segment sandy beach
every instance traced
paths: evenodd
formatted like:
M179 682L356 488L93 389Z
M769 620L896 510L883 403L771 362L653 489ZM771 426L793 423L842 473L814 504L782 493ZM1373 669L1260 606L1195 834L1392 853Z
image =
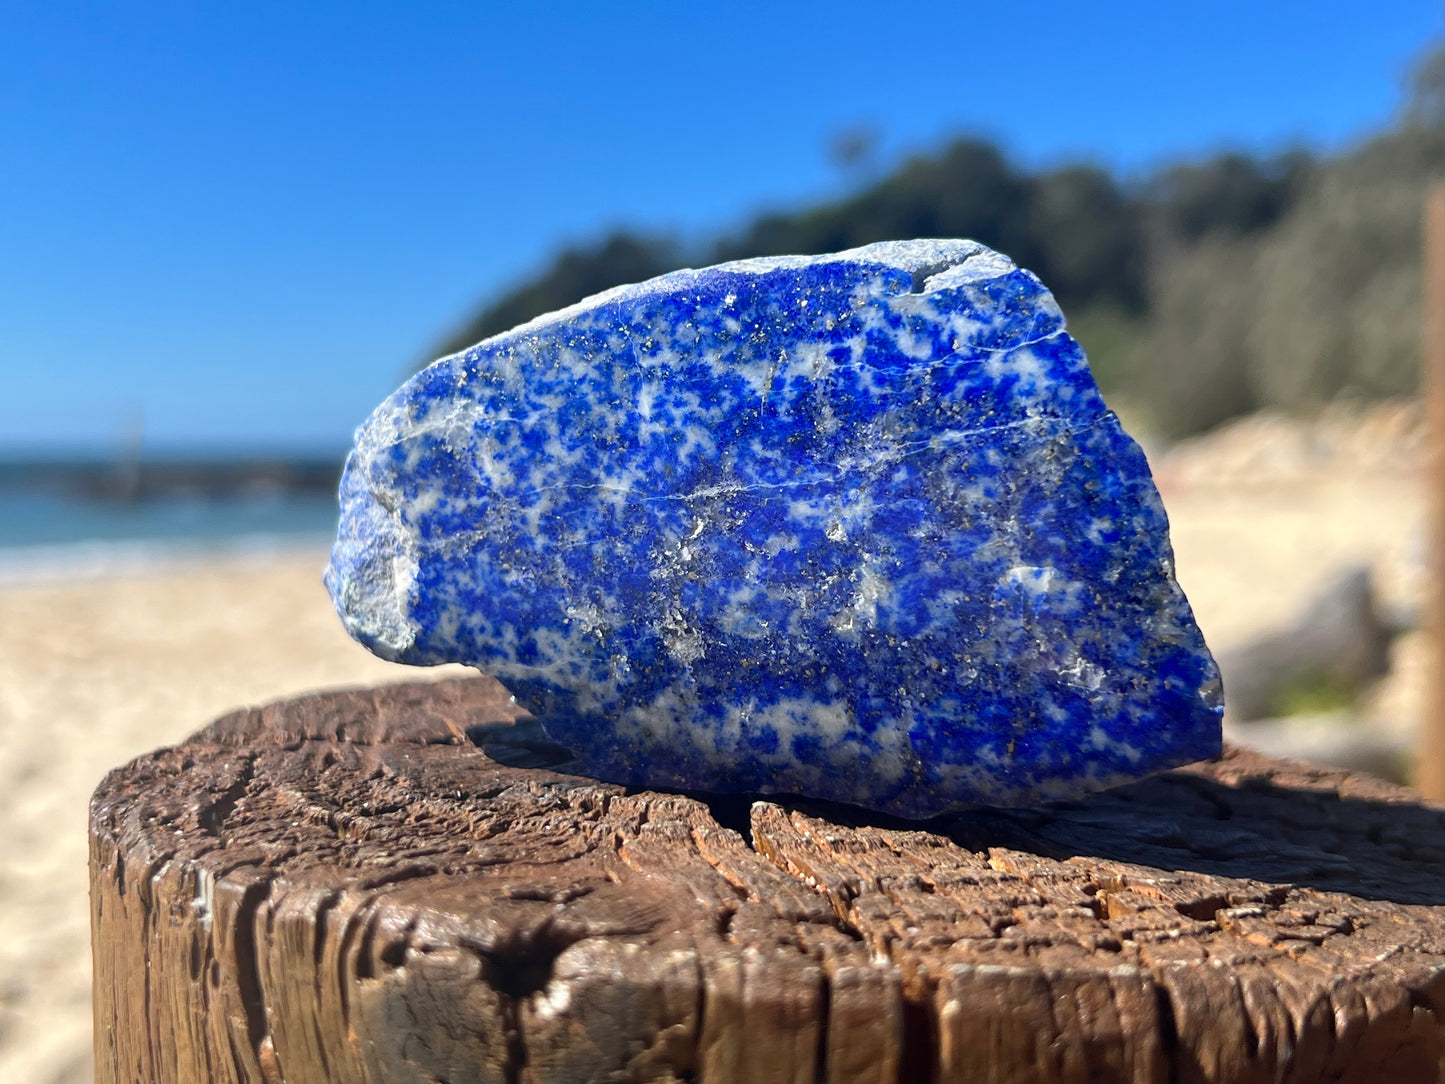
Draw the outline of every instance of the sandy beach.
M175 742L229 709L320 688L407 680L460 672L460 668L419 671L378 661L345 637L319 582L325 554L319 551L255 558L181 562L170 568L102 578L58 578L0 585L0 904L0 925L8 934L0 948L0 1081L76 1084L90 1079L89 961L85 823L87 797L104 772L151 748ZM1159 458L1156 471L1173 526L1178 572L1211 645L1220 650L1290 618L1330 576L1349 565L1369 565L1386 603L1405 607L1417 597L1421 579L1423 509L1410 418L1383 415L1367 446L1352 443L1360 427L1306 431L1267 419ZM1396 641L1397 671L1373 701L1401 727L1413 724L1421 651L1417 633Z
M458 666L421 670L383 663L349 640L338 624L319 580L326 554L320 551L268 559L185 564L168 573L0 587L0 854L0 926L10 933L0 945L0 1081L79 1082L90 1079L91 1036L85 818L88 795L106 771L151 748L179 741L203 723L233 708L317 688L407 680L462 671Z

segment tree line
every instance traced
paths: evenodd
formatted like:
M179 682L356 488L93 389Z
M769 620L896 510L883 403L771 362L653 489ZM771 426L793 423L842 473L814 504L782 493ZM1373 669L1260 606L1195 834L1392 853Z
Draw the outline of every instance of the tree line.
M1305 413L1341 397L1373 398L1414 393L1419 365L1421 207L1426 186L1445 171L1445 55L1442 49L1418 67L1405 109L1389 129L1333 155L1296 150L1272 155L1225 153L1172 165L1141 179L1123 179L1090 164L1024 171L987 140L960 137L931 154L917 155L848 197L791 212L768 213L707 244L686 249L673 238L626 231L559 253L541 273L485 304L439 351L446 354L606 288L684 267L755 256L836 251L884 239L970 236L1036 272L1057 297L1105 392L1143 427L1168 438L1196 433L1236 415L1263 408Z

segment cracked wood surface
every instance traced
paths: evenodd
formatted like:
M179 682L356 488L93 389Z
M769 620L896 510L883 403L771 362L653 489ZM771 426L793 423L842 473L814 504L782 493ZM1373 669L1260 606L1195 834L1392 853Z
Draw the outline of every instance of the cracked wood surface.
M1427 1081L1439 1077L1445 1041L1445 811L1375 779L1238 752L1072 804L1024 811L980 811L914 824L802 800L707 799L624 789L566 773L571 763L489 678L310 696L224 717L176 748L157 751L109 774L93 797L90 822L97 1077L102 1084L221 1082L576 1082L592 1080L811 1081Z

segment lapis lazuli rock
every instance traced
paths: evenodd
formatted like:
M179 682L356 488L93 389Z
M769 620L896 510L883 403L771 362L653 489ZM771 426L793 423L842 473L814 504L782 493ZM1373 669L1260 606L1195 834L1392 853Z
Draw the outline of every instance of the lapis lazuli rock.
M1221 703L1219 676L1173 573L1166 518L1143 455L1106 407L1054 300L1033 275L973 241L906 241L820 257L759 259L676 273L607 292L434 363L387 399L360 429L341 484L343 516L326 581L349 632L385 658L412 663L467 662L493 674L600 778L639 786L812 795L915 818L974 803L1013 805L1075 796L1219 752Z

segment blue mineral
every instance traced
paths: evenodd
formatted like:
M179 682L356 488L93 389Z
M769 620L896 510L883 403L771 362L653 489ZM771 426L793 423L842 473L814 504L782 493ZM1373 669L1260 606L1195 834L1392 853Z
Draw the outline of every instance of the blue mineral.
M835 255L750 260L676 273L601 294L434 363L389 397L360 429L341 484L342 522L325 581L348 631L381 657L409 663L467 662L501 678L556 739L604 779L636 786L812 795L915 818L974 803L1010 805L1073 797L1219 752L1221 703L1219 675L1174 576L1166 517L1142 452L1107 409L1053 298L1034 275L973 241L879 243Z

